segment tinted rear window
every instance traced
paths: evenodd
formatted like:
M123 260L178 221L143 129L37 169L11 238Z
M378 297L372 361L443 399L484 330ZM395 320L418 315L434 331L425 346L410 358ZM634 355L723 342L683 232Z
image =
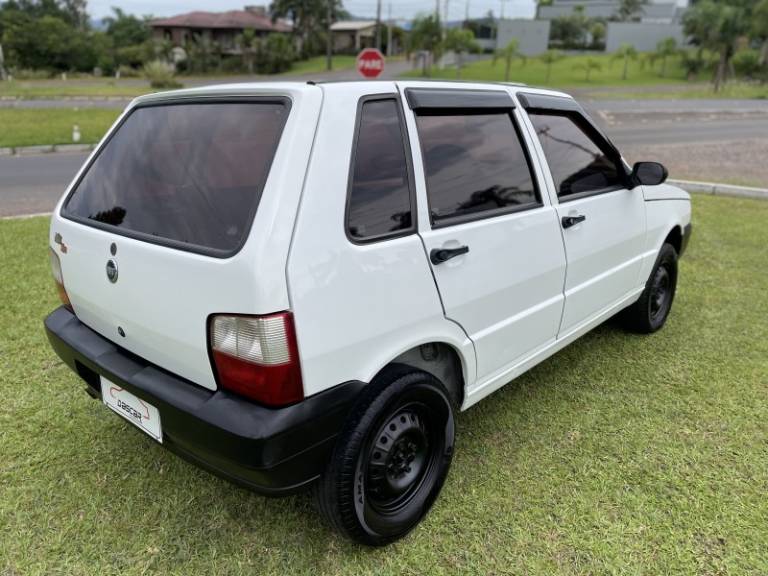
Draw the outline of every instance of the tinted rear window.
M243 103L196 103L141 107L131 113L102 150L78 184L67 202L65 215L89 220L102 226L115 227L129 235L139 234L152 236L161 242L181 243L195 247L230 253L238 249L250 227L288 112L287 103L262 101Z

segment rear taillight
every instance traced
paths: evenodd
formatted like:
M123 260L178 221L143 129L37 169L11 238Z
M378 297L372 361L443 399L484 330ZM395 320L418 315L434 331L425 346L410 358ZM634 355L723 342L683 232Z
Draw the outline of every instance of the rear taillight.
M292 313L284 312L266 316L243 316L217 315L212 317L210 324L210 342L215 368L220 386L269 406L280 406L301 401L304 396Z
M62 303L68 309L73 312L72 306L64 285L63 277L60 260L53 248L49 248L50 260L52 272L59 296Z

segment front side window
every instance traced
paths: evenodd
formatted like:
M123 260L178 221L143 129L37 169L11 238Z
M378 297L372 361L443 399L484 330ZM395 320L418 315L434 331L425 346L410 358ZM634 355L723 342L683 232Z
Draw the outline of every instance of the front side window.
M401 233L412 228L413 220L406 153L397 101L393 98L365 101L361 107L356 146L354 153L347 216L347 230L353 239L362 241Z
M616 165L602 148L594 141L574 118L566 114L531 113L530 118L534 126L551 172L558 195L561 198L579 194L618 188L623 185L623 179Z
M536 205L538 201L529 161L518 132L508 111L496 112L463 113L438 111L434 113L422 113L417 116L417 125L422 151L432 223L438 223L455 217L492 215L496 211L503 211Z
M245 103L193 103L141 107L133 110L106 144L67 200L63 215L123 231L187 247L229 253L241 246L248 231L288 114L288 105L278 102L249 102Z

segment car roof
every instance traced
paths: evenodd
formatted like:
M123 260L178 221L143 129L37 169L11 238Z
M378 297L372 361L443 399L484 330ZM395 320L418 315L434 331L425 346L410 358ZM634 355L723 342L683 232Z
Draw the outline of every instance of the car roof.
M563 92L544 88L532 87L520 83L508 82L482 82L467 80L410 79L406 80L362 80L290 82L274 82L270 81L211 85L156 93L138 97L133 104L140 104L200 97L225 97L275 95L290 95L318 90L333 92L349 87L358 92L366 92L374 94L392 90L393 86L403 89L411 87L450 89L475 89L510 88L518 92L552 95L571 98L571 96Z

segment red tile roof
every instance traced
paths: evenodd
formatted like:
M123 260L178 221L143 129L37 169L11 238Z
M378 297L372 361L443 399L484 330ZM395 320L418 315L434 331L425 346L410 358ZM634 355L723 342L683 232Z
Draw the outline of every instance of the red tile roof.
M280 32L291 32L291 26L281 21L273 22L269 17L260 15L246 10L236 10L224 12L210 12L196 11L167 18L152 20L149 26L156 27L176 27L210 29L249 29Z

